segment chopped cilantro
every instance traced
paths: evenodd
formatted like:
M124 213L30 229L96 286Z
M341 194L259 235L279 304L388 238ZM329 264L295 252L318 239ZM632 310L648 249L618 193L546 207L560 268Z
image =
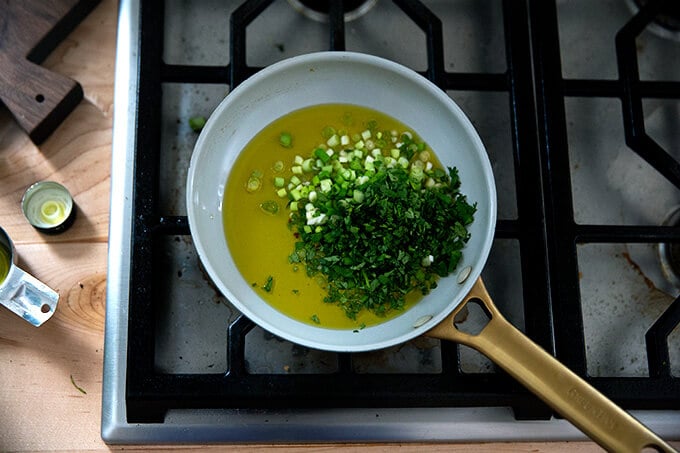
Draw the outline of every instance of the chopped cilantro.
M271 292L273 286L274 280L272 276L268 276L263 286L262 285L263 290L267 292Z
M194 132L200 132L205 125L206 123L206 118L202 116L196 116L189 119L189 125Z

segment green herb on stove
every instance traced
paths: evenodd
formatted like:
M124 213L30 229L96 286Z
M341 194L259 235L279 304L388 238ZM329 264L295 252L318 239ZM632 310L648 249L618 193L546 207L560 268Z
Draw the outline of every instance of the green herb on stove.
M292 147L293 142L293 138L291 134L288 132L282 132L279 137L279 144L284 147L288 148Z
M194 132L199 132L202 130L206 123L206 118L202 116L196 116L189 119L189 125Z
M74 387L80 392L83 394L87 394L87 392L82 388L76 384L72 374L71 373L70 378L71 382Z

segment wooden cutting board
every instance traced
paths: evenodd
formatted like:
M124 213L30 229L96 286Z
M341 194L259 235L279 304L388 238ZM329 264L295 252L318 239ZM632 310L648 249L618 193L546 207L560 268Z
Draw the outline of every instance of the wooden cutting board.
M39 65L50 53L97 4L100 0L0 0L0 100L10 111L18 123L28 134L34 143L38 144L45 140L82 99L83 95L82 89L77 82L65 76L46 69Z

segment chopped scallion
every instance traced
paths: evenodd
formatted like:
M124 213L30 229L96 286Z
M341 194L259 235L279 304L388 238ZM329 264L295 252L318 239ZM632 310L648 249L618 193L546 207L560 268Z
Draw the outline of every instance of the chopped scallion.
M205 125L207 121L205 117L201 116L195 116L189 119L189 125L194 132L200 132L203 128Z
M288 132L282 132L279 137L279 144L284 147L288 148L292 147L293 142L293 138L291 134Z
M266 213L274 215L278 213L279 209L279 206L277 202L272 200L268 200L260 204L260 208Z

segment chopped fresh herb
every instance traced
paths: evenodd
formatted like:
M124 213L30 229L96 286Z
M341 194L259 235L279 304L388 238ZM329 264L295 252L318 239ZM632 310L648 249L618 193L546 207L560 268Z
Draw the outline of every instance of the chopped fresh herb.
M310 317L310 318L314 323L319 324L320 324L320 320L318 316L315 314Z
M262 285L263 290L267 292L271 292L273 286L274 280L272 275L268 276L263 286Z
M328 139L332 136L336 134L336 129L330 126L327 126L322 129L321 134L323 138L327 140Z
M263 175L261 171L255 169L251 174L246 184L246 190L252 193L258 191L262 186L262 179Z
M293 288L292 293L298 295L300 291L298 289L294 289Z
M202 130L206 123L206 118L202 116L196 116L189 119L189 125L194 132L199 132Z
M391 311L404 309L405 295L414 290L426 294L437 286L437 279L454 271L462 257L462 251L470 236L467 228L473 221L476 205L470 204L459 190L461 184L456 168L443 169L434 166L424 143L417 141L411 132L381 131L375 122L370 122L363 131L351 135L344 131L337 133L330 125L321 132L327 138L326 147L313 149L308 159L297 155L292 167L294 175L286 187L277 190L278 196L289 199L291 228L297 239L294 250L289 257L290 263L304 263L309 276L323 276L328 292L324 302L338 304L352 320L364 309L381 316Z

